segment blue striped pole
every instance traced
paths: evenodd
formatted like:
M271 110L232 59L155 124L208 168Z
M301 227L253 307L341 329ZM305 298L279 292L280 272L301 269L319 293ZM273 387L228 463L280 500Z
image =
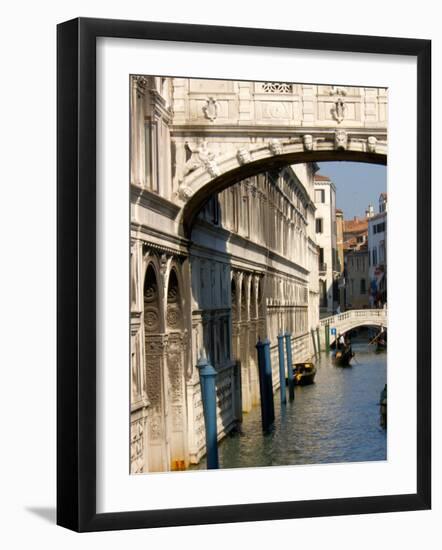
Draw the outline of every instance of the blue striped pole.
M278 338L279 365L280 387L280 392L281 404L286 404L286 384L285 369L284 346L284 336L282 333L278 335Z
M274 408L273 397L272 376L270 356L270 343L267 339L263 341L259 339L256 345L257 350L260 391L262 426L264 432L270 431L274 421Z
M217 432L216 405L216 371L206 358L201 357L197 364L200 375L201 390L205 425L207 459L207 469L218 469L219 467Z
M290 401L294 400L294 380L293 371L292 358L291 337L291 333L287 332L285 333L286 343L287 367L288 376L289 396Z

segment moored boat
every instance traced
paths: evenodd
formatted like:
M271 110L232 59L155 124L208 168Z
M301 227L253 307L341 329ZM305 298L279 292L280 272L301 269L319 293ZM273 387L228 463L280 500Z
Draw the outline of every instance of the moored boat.
M344 346L346 347L342 347L336 351L333 358L336 365L339 366L351 366L350 364L350 360L354 357L354 353L351 348L351 346Z
M369 343L370 344L376 344L376 351L377 353L381 352L386 351L387 347L387 331L382 325L381 328L379 332Z
M314 383L314 379L317 370L315 364L311 362L304 362L302 363L296 363L293 368L294 382L297 385L306 385Z
M382 338L378 338L376 342L376 352L379 353L385 351L386 351L387 345L386 339Z

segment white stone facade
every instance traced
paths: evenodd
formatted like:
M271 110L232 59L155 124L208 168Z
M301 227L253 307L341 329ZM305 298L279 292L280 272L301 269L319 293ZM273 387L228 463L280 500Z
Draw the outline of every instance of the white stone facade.
M387 193L382 193L379 198L379 212L368 219L368 242L369 264L370 293L369 298L370 306L383 306L387 300L387 202Z
M324 176L316 175L314 181L314 199L316 208L315 217L315 221L316 241L319 248L319 289L320 309L322 314L332 314L336 308L339 302L339 296L337 295L337 286L340 273L338 266L337 239L336 204L336 190L334 185L328 177Z

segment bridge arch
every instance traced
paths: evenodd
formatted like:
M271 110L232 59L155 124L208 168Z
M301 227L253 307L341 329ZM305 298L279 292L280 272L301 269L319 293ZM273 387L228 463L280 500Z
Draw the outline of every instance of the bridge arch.
M184 178L178 190L178 199L183 203L179 215L179 220L183 226L185 236L189 237L196 217L200 211L212 196L243 180L262 173L275 171L294 164L330 161L348 161L387 165L387 141L377 141L375 149L370 145L368 139L349 139L346 133L345 144L338 146L334 134L330 134L328 141L323 137L320 146L312 150L306 150L302 139L291 138L286 141L272 140L269 145L259 145L246 150L246 153L241 150L224 155L215 161L210 160Z
M336 328L336 335L330 333L330 344L334 343L338 335L343 334L351 330L364 326L382 327L387 328L388 326L388 317L386 309L363 309L359 310L350 310L340 314L321 319L320 324L323 329L327 327L332 328Z

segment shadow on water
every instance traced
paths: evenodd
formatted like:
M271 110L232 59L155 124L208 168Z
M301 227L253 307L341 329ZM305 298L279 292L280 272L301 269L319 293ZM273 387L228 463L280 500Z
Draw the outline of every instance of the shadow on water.
M355 359L349 369L333 365L331 354L321 353L314 385L295 388L295 401L281 408L279 397L279 392L275 392L275 426L272 432L264 436L261 427L260 407L256 405L249 414L244 414L241 434L234 434L224 439L219 445L220 467L227 468L346 462L378 461L387 459L386 432L380 425L379 397L386 381L386 354L377 354L365 343L354 343ZM205 469L205 459L194 468Z

